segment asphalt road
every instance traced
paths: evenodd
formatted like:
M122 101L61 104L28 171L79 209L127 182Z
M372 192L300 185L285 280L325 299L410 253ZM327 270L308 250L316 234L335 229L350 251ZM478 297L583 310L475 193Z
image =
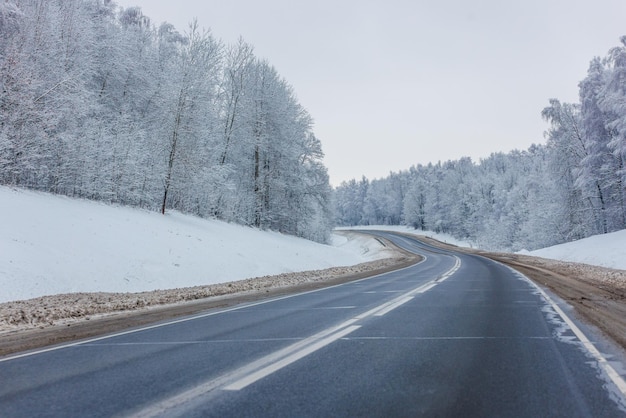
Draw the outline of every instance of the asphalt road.
M626 417L626 392L624 380L541 290L505 266L480 257L435 249L414 239L387 233L379 233L406 249L425 255L424 261L409 268L329 288L239 306L81 342L0 359L0 417L168 416L201 417L409 416Z

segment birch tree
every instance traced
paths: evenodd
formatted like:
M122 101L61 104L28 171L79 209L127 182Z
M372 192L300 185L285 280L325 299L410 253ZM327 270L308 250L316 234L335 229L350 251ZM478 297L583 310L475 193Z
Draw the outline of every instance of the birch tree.
M166 107L170 116L165 124L163 143L165 154L165 168L163 182L163 193L161 212L165 213L169 195L172 191L180 193L175 197L179 200L183 198L182 182L200 168L202 151L200 146L203 136L209 135L212 125L211 107L217 69L220 59L220 44L207 32L201 32L196 21L190 25L189 34L184 38L180 37L172 27L163 25L160 29L162 48L174 50L171 53L175 60L170 61L170 70L173 75L168 91L171 96L170 105Z

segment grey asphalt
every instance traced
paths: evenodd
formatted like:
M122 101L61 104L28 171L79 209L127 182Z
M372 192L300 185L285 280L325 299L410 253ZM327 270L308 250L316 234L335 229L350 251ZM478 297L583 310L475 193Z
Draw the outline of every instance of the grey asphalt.
M500 264L480 257L435 249L414 239L385 232L375 232L427 258L420 264L398 271L321 290L209 312L180 320L25 356L0 359L0 417L168 416L263 417L390 417L395 416L458 417L625 417L624 400L603 376L596 362L531 283Z

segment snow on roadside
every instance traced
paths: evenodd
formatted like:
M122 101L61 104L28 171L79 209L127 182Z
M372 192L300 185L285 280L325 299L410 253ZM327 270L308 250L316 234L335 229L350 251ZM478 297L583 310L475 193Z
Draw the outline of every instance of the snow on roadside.
M338 231L345 230L379 230L399 232L416 235L424 236L435 239L442 242L460 247L476 247L467 241L459 240L447 234L437 233L430 231L425 231L417 230L413 228L405 226L389 225L371 225L369 226L358 226L337 228Z
M583 239L550 247L529 252L523 252L523 254L564 261L581 263L617 269L626 270L626 230L621 230L616 232L600 235L593 236Z
M334 245L323 245L294 237L171 212L164 216L157 213L5 187L0 188L0 303L62 293L89 292L134 292L205 285L268 275L352 265L387 257L383 247L374 240L361 241L345 237L336 237Z
M581 263L596 266L617 269L626 270L626 230L594 236L579 240L529 252L520 250L519 254L535 256L559 261ZM362 229L367 230L387 230L425 236L436 239L442 242L462 247L476 247L472 243L459 240L449 235L436 233L428 231L420 231L404 226L382 226L361 226L339 229L354 230Z
M391 256L376 240L345 233L349 229L382 229L428 236L454 245L468 247L472 245L441 234L419 231L403 226L378 226L342 228L333 237L333 245L323 245L289 236L171 212L164 217L157 213L28 191L0 187L0 303L62 293L91 292L136 292L207 285L270 275L353 265ZM626 270L626 230L531 252L530 255Z

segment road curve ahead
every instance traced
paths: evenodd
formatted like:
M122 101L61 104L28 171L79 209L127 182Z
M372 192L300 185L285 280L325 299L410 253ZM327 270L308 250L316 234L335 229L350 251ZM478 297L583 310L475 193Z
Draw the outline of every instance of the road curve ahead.
M616 370L623 370L606 360L554 302L530 281L501 264L480 257L436 249L409 237L386 232L371 232L425 257L418 265L382 275L316 291L252 303L63 346L0 358L0 417L166 416L207 417L407 416L626 417L626 383Z

